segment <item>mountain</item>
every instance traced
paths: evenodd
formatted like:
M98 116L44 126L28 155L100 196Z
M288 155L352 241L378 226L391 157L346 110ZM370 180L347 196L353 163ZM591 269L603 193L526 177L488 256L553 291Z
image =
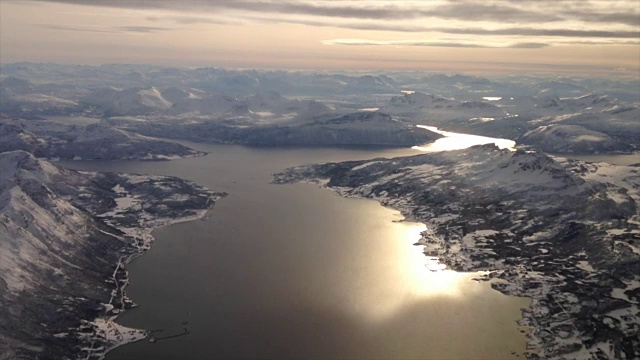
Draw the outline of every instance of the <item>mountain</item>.
M51 159L64 159L107 160L120 159L163 160L180 157L200 156L205 154L179 144L132 133L101 124L81 125L68 125L46 120L22 120L0 119L0 151L21 150L29 151L39 157Z
M523 310L521 325L532 327L528 346L539 354L529 353L530 357L556 359L593 357L604 353L619 358L637 358L640 354L640 342L637 337L637 324L640 320L640 199L640 168L636 166L616 166L604 163L594 164L551 157L539 152L501 150L491 144L461 150L397 158L309 165L292 168L275 176L275 182L318 181L343 196L367 197L399 210L410 220L424 222L428 228L419 242L426 255L437 257L441 263L460 271L489 271L482 279L490 282L495 289L510 295L526 296L532 299L531 309Z
M565 139L569 143L545 144L544 148L553 148L566 149L566 153L571 151L587 153L618 152L633 152L640 148L640 127L638 121L640 114L640 108L609 101L606 97L587 96L575 99L560 100L559 108L569 110L569 112L556 115L542 117L529 121L529 124L537 127L522 136L524 142L536 145L542 142L548 142Z
M162 112L168 110L172 105L170 102L163 98L161 92L154 86L149 88L130 88L122 90L111 88L104 88L93 92L80 99L83 103L97 107L102 111L109 116L152 114Z
M0 81L0 96L11 96L22 95L27 94L33 92L34 88L34 84L27 80L22 79L14 77L6 77Z
M79 105L76 101L56 96L40 89L35 85L29 81L13 77L7 77L0 81L0 113L8 113L23 116L35 116L46 113L49 114L67 114L78 110Z
M145 135L205 142L245 144L255 146L348 146L352 145L397 146L401 147L425 144L441 137L441 135L396 121L386 114L375 112L356 112L343 115L328 114L304 121L295 121L278 124L271 123L247 125L243 123L237 124L229 120L195 122L188 120L178 123L172 120L160 121L145 121L121 119L113 119L115 126Z
M579 125L567 125L554 124L550 125L544 125L537 128L526 133L517 139L518 143L531 145L540 150L553 153L597 154L600 153L621 153L628 152L635 149L630 145L617 141L607 134L591 130Z
M250 111L257 113L267 113L270 115L279 115L292 114L295 116L314 117L331 112L331 108L319 102L311 100L294 100L286 98L274 91L265 91L246 98L243 102Z
M220 196L189 182L175 178L156 176L132 176L123 174L79 172L59 168L24 151L0 152L0 353L2 358L97 358L112 346L144 337L143 332L119 326L112 321L116 315L131 304L123 293L128 278L123 266L132 258L149 247L153 228L171 221L178 221L199 216ZM145 203L144 209L136 204Z
M236 107L240 106L240 102L234 97L222 94L204 94L197 96L190 96L177 102L169 109L169 113L174 115L187 113L194 113L214 115L220 115L230 112Z
M274 90L286 96L343 97L356 95L361 96L398 94L401 90L420 91L458 100L477 101L486 96L498 97L543 96L573 97L594 92L603 92L625 101L639 101L637 77L622 78L618 76L573 78L569 77L524 75L504 77L483 77L458 74L442 74L427 72L407 72L397 71L385 74L379 73L345 72L337 73L301 71L237 70L214 67L192 68L137 64L108 64L97 66L62 64L22 63L0 64L0 76L24 79L36 84L72 85L91 90L103 87L113 87L123 89L134 87L143 88L156 87L162 89L170 87L195 88L213 93L225 93L238 97Z
M401 96L395 96L390 99L389 103L382 107L380 111L393 115L401 116L403 120L413 123L420 124L424 124L425 120L429 122L428 125L432 125L436 126L442 124L446 121L460 119L468 120L474 118L492 118L503 117L508 115L504 110L490 103L479 101L460 101L436 96L419 92L407 93Z

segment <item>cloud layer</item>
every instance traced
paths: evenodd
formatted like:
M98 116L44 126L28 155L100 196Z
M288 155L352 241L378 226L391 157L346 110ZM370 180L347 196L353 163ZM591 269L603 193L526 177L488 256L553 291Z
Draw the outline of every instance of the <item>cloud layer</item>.
M397 1L375 0L44 0L0 0L2 4L3 56L15 59L46 58L68 58L77 54L83 58L116 61L138 61L162 59L169 61L215 62L235 66L254 66L260 64L277 67L293 64L307 67L316 62L332 67L382 66L394 66L402 61L422 64L445 63L475 59L490 62L502 61L570 63L579 64L610 64L637 67L640 48L640 0L419 0Z
M574 38L576 43L587 38L609 39L599 44L630 44L629 39L640 39L640 1L567 0L563 1L496 0L478 1L465 0L421 1L313 1L273 0L236 0L232 1L202 0L128 0L124 1L102 0L33 0L40 2L50 2L156 11L161 13L147 16L146 20L162 23L162 27L146 27L112 30L146 33L165 30L166 23L180 25L207 24L240 24L263 23L296 24L314 27L332 27L353 30L406 33L424 33L457 36L461 39L438 39L420 46L475 47L493 47L497 45L481 44L483 40L502 43L497 47L539 48L555 43L548 38ZM394 41L377 39L369 44L395 44ZM482 37L473 43L464 40L466 36ZM57 26L57 30L71 30L71 28ZM102 29L87 29L87 31L110 31Z
M124 1L104 0L36 0L41 1L67 3L83 5L145 9L167 9L188 12L199 12L220 13L226 10L232 10L256 13L296 14L330 18L365 19L382 20L402 20L422 18L437 18L470 21L495 21L503 23L545 23L566 20L577 20L589 23L623 24L636 26L640 25L640 5L634 0L614 2L581 0L577 1L476 1L452 0L443 2L425 1L405 1L401 2L379 1L322 1L318 2L274 0L269 1L249 0L220 1L216 0L128 0Z

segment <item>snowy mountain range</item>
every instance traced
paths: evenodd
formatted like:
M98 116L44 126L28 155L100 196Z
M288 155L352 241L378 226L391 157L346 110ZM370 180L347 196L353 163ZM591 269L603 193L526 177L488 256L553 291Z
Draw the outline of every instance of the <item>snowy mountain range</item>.
M143 160L163 160L181 157L201 156L205 154L179 144L132 133L101 124L81 125L69 125L51 121L41 120L7 119L0 118L0 151L23 150L30 152L38 157L52 159L77 160L83 159L90 160L138 159Z
M254 146L340 146L351 145L408 147L431 142L442 136L431 131L396 121L389 115L376 112L356 112L343 115L331 115L319 116L306 121L286 121L282 123L272 123L248 125L244 122L236 123L236 119L197 122L190 119L178 122L174 119L151 119L147 120L124 118L114 118L109 121L116 127L144 135L204 142L243 144Z
M400 121L415 124L428 124L452 131L495 137L514 139L517 143L532 146L541 150L558 153L590 154L607 153L631 153L640 148L640 127L638 123L640 116L640 107L623 103L606 95L590 94L577 97L562 98L548 95L501 98L487 102L471 101L460 101L417 92L392 98L380 111L397 116Z
M265 91L276 91L287 96L303 96L324 97L334 95L342 97L356 95L364 97L373 94L397 94L402 90L407 90L431 93L442 97L463 100L478 100L486 96L548 96L571 97L609 89L609 94L623 101L638 102L638 78L586 78L563 76L533 76L527 75L491 78L460 74L445 74L429 72L406 72L380 73L297 71L236 70L213 67L184 68L137 64L108 64L97 66L27 63L0 64L0 72L3 77L14 77L40 84L56 84L64 86L97 89L101 87L130 88L168 87L195 88L214 93L226 93L236 96L245 96Z
M274 145L290 143L320 145L342 144L342 141L301 141L298 126L365 110L380 112L406 124L435 126L443 130L510 139L535 148L568 153L631 153L640 148L640 130L636 123L640 115L639 78L599 79L561 77L512 76L505 78L487 78L458 74L404 73L333 73L244 70L232 70L217 68L177 68L141 65L119 65L87 66L20 63L0 65L0 114L8 118L45 119L55 115L84 116L109 120L111 125L126 123L126 131L143 128L142 135L156 135L172 133L165 128L171 123L180 128L175 132L190 140L241 143L266 143L259 137L275 135ZM212 138L199 140L190 127L201 129ZM161 130L147 131L149 121L160 123ZM331 131L322 130L320 137L332 137ZM282 140L291 131L293 141ZM130 121L144 121L136 126ZM249 131L238 127L254 128Z

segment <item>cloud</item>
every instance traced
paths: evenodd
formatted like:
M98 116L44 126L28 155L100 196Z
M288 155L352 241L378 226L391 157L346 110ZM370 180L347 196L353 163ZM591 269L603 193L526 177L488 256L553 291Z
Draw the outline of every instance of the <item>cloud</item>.
M611 6L602 7L586 0L577 2L565 1L558 2L546 1L472 1L452 0L442 3L430 1L385 2L379 1L363 1L353 2L333 1L317 2L285 0L171 0L126 0L122 1L112 0L31 0L42 2L54 2L93 6L130 8L150 10L172 10L184 12L196 12L214 14L220 14L231 11L261 14L292 14L328 18L374 20L406 20L426 18L435 18L475 22L480 21L490 21L504 23L546 23L574 19L587 23L600 23L638 25L639 16L637 3L633 0L617 2L615 7Z
M166 22L168 21L176 23L185 25L196 24L212 24L233 25L237 25L246 24L245 21L231 19L217 18L201 16L168 15L155 15L153 16L147 16L145 19L149 21L158 22Z
M325 45L367 46L407 46L430 47L445 47L468 48L517 48L530 49L546 47L549 44L541 43L511 43L500 45L490 45L466 42L451 42L439 41L417 40L398 40L382 41L363 39L333 39L321 42Z
M467 2L458 1L435 7L425 13L431 16L447 19L451 19L471 21L497 21L503 23L513 23L534 22L539 23L560 21L564 19L554 14L547 13L522 7L517 7L505 5L501 3Z
M636 27L640 27L640 3L636 0L624 0L620 1L600 0L574 0L552 1L528 0L500 0L516 6L522 6L539 11L546 11L564 19L581 21L586 24L594 24L627 25Z
M511 27L496 29L455 27L434 27L413 25L409 24L405 25L386 22L329 22L317 20L311 20L303 18L277 18L247 17L248 20L276 23L288 23L314 26L348 28L348 29L399 32L424 33L428 32L437 33L463 35L517 36L571 37L584 38L631 38L635 39L640 38L640 31L626 30L617 31L599 30L581 30L558 28L550 28L544 29L529 27Z
M566 37L580 37L603 38L640 38L640 31L618 31L596 30L584 30L562 29L558 28L552 29L528 28L513 27L511 28L494 29L474 28L433 28L432 31L434 31L451 34L483 35L528 36Z
M172 30L172 29L164 27L146 26L123 26L115 28L123 32L149 33L157 32L162 31Z
M564 15L569 18L573 17L584 22L599 23L616 23L640 27L640 14L636 12L627 12L621 13L619 12L613 13L591 12L581 11L566 12Z
M639 41L564 41L540 42L521 42L497 44L489 44L475 43L460 41L443 41L421 40L387 40L383 41L366 39L332 39L322 41L322 44L327 45L362 46L396 46L439 47L474 48L503 48L526 49L537 49L557 45L640 45Z
M118 31L111 29L105 29L88 27L76 26L70 26L50 25L38 25L38 26L46 29L55 30L71 31L86 32L110 33L117 33Z
M40 27L53 30L55 30L85 32L110 33L153 33L155 32L171 30L170 28L163 27L141 26L127 26L105 27L78 26L56 25L39 25Z

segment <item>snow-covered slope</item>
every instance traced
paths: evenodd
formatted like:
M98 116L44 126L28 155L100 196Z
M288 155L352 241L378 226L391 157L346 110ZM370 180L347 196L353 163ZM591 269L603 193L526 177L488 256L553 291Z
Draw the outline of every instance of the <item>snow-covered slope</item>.
M154 87L148 88L130 88L122 90L111 88L104 88L93 92L85 96L81 102L100 108L105 114L113 116L122 115L128 115L151 114L165 111L171 107L172 103L162 97L161 91Z
M329 107L321 103L311 100L293 100L286 98L274 91L265 91L249 97L242 101L250 111L257 113L263 113L276 115L293 114L293 116L313 117L328 113L332 110Z
M618 152L627 152L633 149L630 145L617 141L607 134L595 131L589 130L582 126L578 125L553 125L544 125L526 133L517 140L518 143L532 145L539 149L547 152L558 153L592 154Z
M426 119L430 124L437 125L446 120L481 118L492 118L503 117L508 115L504 110L490 103L478 101L460 101L436 96L419 92L416 92L392 97L388 104L382 107L380 111L393 115L400 116L407 121L414 122L416 121L424 123Z
M5 113L25 115L37 115L42 113L57 114L64 114L77 109L79 104L75 101L57 96L40 90L33 84L26 80L12 77L8 77L0 80L0 113Z
M123 159L162 160L180 157L200 156L204 154L179 144L135 134L103 124L81 125L69 125L43 120L21 120L5 119L0 121L0 151L21 150L29 151L39 157L53 159Z
M188 120L178 123L169 119L164 121L143 121L119 119L116 126L138 133L153 136L184 139L206 142L234 143L261 146L326 146L355 145L406 146L421 145L442 137L436 133L394 120L389 115L377 112L356 112L343 115L326 114L308 120L292 121L249 125L242 123L237 124L230 120L197 122Z
M61 349L68 348L63 338L57 341L53 334L69 333L67 328L79 325L80 319L91 319L111 297L112 285L105 283L118 263L119 253L126 245L117 235L116 229L110 229L56 194L48 185L78 175L61 171L47 163L39 161L26 152L16 151L0 154L0 304L0 353L9 354L8 358L34 358L37 353L49 358L66 355ZM55 346L45 347L46 341L54 341Z
M23 151L0 152L0 358L51 359L76 358L99 359L109 347L144 337L144 332L123 328L112 322L113 318L130 304L123 293L128 278L123 267L130 259L149 247L153 228L170 222L191 219L202 215L221 194L214 194L194 184L175 178L156 176L134 176L110 173L81 173L56 167ZM145 202L145 209L134 204Z
M234 97L222 94L205 94L207 95L189 96L173 104L173 105L169 111L169 113L174 115L188 113L194 113L214 115L219 115L227 113L231 111L235 108L241 105L238 99Z

